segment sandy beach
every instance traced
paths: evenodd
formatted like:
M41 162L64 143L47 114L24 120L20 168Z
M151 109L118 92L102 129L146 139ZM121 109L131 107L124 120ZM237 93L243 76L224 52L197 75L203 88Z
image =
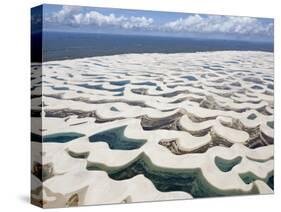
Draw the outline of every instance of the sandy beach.
M253 51L218 51L210 52L165 54L160 53L144 54L126 54L44 62L42 66L42 78L39 64L32 64L32 119L34 124L32 131L32 199L33 203L47 208L84 205L133 202L258 194L273 194L274 164L274 117L273 53Z

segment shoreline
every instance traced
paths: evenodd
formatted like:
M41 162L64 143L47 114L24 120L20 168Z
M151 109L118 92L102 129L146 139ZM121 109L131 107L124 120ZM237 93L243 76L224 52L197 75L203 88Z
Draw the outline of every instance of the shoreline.
M70 61L77 60L89 59L94 58L92 59L107 57L112 57L124 55L162 55L160 54L167 55L172 55L170 56L181 54L192 54L217 53L223 52L232 53L236 53L241 52L246 53L250 52L257 53L261 53L270 54L274 55L274 51L264 51L246 50L215 50L213 51L202 51L188 52L170 53L157 53L159 52L151 53L132 53L116 54L110 55L96 56L82 57L66 59L52 60L44 61L41 63L44 64L54 62ZM33 63L37 63L41 64L40 62L30 62Z

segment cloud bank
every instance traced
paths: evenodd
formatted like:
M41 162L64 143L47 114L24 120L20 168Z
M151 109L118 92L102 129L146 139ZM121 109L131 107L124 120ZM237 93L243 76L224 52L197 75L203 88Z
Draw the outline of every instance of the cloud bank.
M201 15L197 14L191 15L170 21L163 22L155 21L153 17L137 16L133 16L117 15L113 13L107 14L103 14L95 10L84 12L81 7L73 6L63 6L62 9L47 16L44 20L48 23L60 25L66 25L76 27L90 26L97 27L111 27L119 29L135 29L145 31L152 31L160 33L175 33L188 34L188 33L204 35L218 35L238 37L260 37L270 39L273 37L273 22L266 22L261 20L261 19L249 17L226 16L212 15Z
M75 26L91 25L100 27L105 26L109 26L126 29L143 28L150 28L154 21L152 18L148 18L143 16L132 16L128 17L124 16L117 16L112 13L108 15L105 15L96 11L91 11L84 13L80 12L80 8L69 6L64 6L60 11L56 12L47 18L47 22L54 22L59 24L63 24Z
M203 16L196 14L190 16L186 18L181 18L171 22L165 23L164 29L177 32L185 32L216 33L220 33L245 35L249 34L256 35L261 35L268 36L272 35L273 31L273 24L265 24L260 21L256 18L246 17L224 16L212 15L207 16Z

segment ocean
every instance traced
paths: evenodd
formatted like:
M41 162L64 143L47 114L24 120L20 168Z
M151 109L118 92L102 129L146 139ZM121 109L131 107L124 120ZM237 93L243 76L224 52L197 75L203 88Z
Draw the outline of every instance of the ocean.
M42 61L48 61L70 59L88 57L133 53L181 53L196 52L215 51L230 50L253 51L260 51L273 52L273 43L225 40L197 39L177 37L150 36L132 35L103 34L58 32L44 32L42 42ZM40 38L40 34L33 34L32 41L35 42ZM36 61L36 55L32 55L32 61ZM35 54L39 52L34 51Z

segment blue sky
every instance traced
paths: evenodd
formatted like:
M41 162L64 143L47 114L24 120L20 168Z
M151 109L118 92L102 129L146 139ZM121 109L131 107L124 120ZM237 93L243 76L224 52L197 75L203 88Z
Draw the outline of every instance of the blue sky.
M234 16L205 15L201 14L163 12L131 10L89 7L69 6L53 5L45 4L43 8L44 31L59 31L76 32L99 33L137 34L141 35L168 36L174 36L198 38L223 39L239 40L262 41L273 42L273 19L265 18L242 17Z

